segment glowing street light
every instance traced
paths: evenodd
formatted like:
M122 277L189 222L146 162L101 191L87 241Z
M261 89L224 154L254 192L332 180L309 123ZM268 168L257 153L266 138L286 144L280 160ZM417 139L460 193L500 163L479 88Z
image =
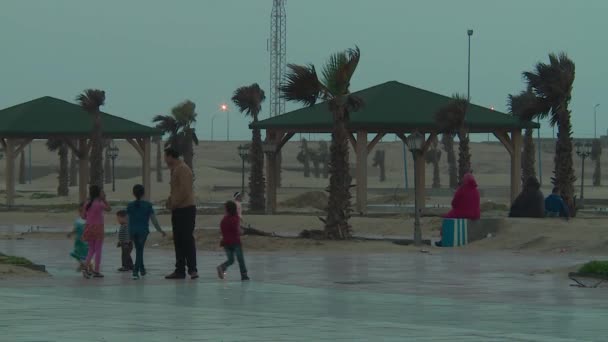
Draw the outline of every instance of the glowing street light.
M223 104L219 107L221 111L226 113L227 125L227 136L226 141L230 141L230 132L229 109L227 105L227 104Z

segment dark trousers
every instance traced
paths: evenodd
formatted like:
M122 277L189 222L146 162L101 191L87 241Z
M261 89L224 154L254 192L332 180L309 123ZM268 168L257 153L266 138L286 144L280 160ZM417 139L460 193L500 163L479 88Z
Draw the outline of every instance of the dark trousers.
M121 245L121 252L122 268L125 269L132 270L134 265L131 257L131 253L133 249L133 243L131 242L122 242Z
M196 206L191 206L189 207L173 209L171 218L176 259L175 272L179 274L186 274L186 265L189 273L197 272L196 261L196 249L195 240L193 234L195 226Z
M246 275L247 273L242 247L239 243L235 245L230 245L224 246L224 247L228 260L221 265L220 266L224 272L225 270L234 263L235 255L238 262L241 275Z
M133 270L133 274L137 275L137 274L141 273L142 275L146 273L143 258L144 249L145 243L149 232L134 232L131 236L132 241L134 245L136 253L135 264Z

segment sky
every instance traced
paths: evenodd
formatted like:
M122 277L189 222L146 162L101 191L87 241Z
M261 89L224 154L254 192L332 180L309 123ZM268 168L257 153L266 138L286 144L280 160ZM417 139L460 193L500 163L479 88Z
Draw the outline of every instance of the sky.
M0 9L0 109L46 95L72 101L86 87L106 90L105 111L150 126L153 115L168 114L174 105L188 98L196 103L198 115L197 130L200 139L209 140L211 135L211 119L214 115L214 139L225 139L227 119L218 106L228 102L231 139L249 139L248 118L237 112L229 101L235 88L257 82L264 90L269 88L269 54L267 48L272 0L2 0ZM354 91L391 80L395 80L442 94L466 93L467 73L467 29L473 29L471 61L471 98L473 103L506 111L506 95L524 90L521 72L532 69L537 61L546 61L549 52L566 52L576 64L576 77L571 105L574 137L589 138L594 136L593 106L598 103L597 133L604 135L608 126L606 90L608 51L606 43L608 0L458 0L287 0L287 61L296 64L312 63L320 67L331 53L358 45L363 54L350 88ZM544 123L541 134L550 137L553 130ZM268 117L267 102L260 117ZM300 106L288 103L288 111Z

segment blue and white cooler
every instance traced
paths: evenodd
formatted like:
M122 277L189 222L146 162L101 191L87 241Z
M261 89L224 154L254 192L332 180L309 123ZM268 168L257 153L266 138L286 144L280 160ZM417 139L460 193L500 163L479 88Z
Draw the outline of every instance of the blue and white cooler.
M442 226L442 247L452 247L463 246L468 243L468 234L467 229L468 223L468 219L455 219L447 218L443 219Z

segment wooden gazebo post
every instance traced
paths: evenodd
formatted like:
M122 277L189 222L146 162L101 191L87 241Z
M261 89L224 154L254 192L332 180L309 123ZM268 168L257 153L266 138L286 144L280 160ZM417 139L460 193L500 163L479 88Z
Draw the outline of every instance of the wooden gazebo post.
M511 132L511 137L506 131L496 131L494 134L508 151L511 157L510 174L510 198L512 203L519 194L522 180L521 177L521 156L522 142L521 129L516 129Z

